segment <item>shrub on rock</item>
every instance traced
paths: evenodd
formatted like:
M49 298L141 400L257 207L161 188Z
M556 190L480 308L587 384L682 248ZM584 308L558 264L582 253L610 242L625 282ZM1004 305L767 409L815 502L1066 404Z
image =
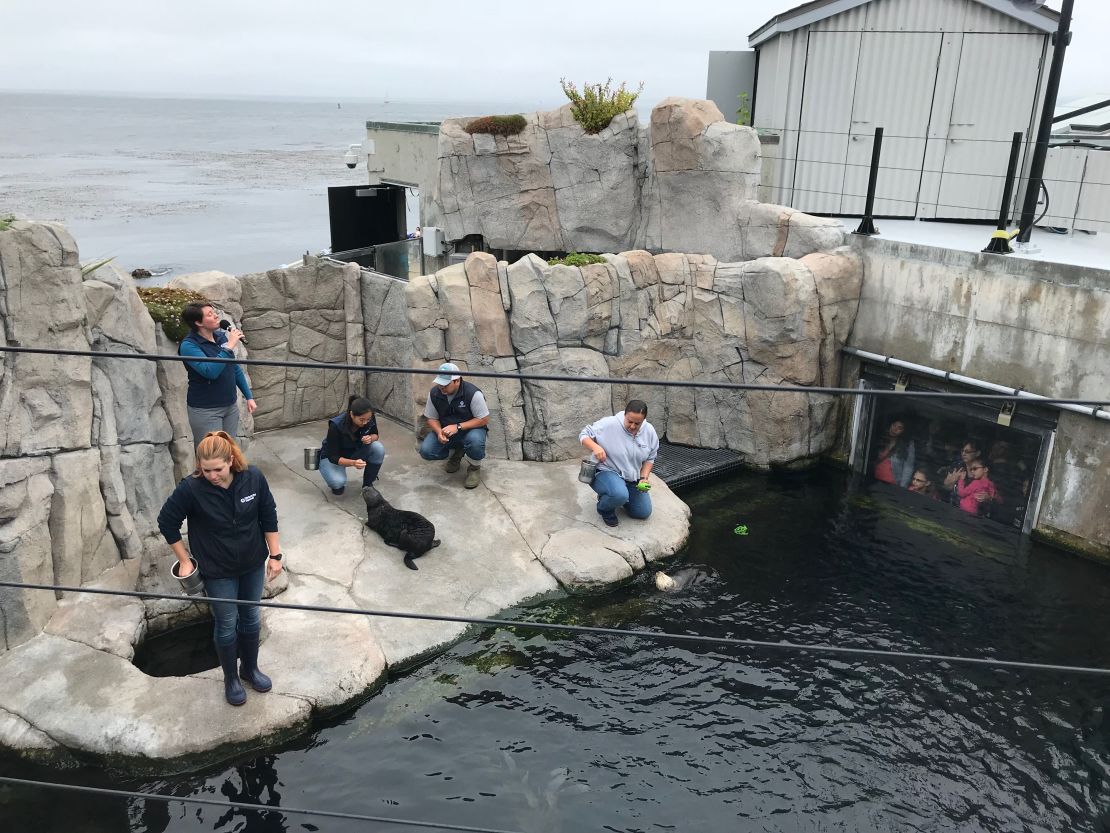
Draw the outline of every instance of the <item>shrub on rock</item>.
M616 116L630 109L635 101L643 90L643 82L635 92L629 91L623 81L617 89L612 88L612 78L601 84L584 84L580 93L575 84L564 79L559 79L563 91L572 104L571 110L576 121L582 126L586 133L595 134L605 129Z
M605 258L599 255L586 253L571 252L562 257L549 258L548 265L564 265L578 267L587 265L607 263Z
M181 319L181 314L185 305L191 301L208 301L201 295L193 291L163 287L143 287L136 290L155 322L159 323L167 336L175 342L180 343L189 332L189 328Z
M523 115L516 114L512 115L492 115L478 118L469 122L463 129L469 134L487 134L508 136L519 134L525 129L527 122Z

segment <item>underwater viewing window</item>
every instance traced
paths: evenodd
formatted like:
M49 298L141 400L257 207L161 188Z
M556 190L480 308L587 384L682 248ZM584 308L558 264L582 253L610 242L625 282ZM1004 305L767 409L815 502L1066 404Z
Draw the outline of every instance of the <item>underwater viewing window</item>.
M1028 534L1034 525L1056 425L1055 411L1021 402L1013 410L996 401L916 399L911 398L859 397L853 412L851 462L853 470L866 481L883 484L883 488L912 493L917 500L948 505L961 516L981 519L985 527L996 524ZM893 390L899 378L896 369L865 364L861 370L860 387ZM907 390L967 392L964 388L910 375L902 380Z

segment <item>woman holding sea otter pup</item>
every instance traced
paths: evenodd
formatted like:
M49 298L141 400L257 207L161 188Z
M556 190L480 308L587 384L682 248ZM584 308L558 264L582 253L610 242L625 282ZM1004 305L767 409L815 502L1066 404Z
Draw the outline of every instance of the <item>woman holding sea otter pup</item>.
M177 576L184 578L192 572L194 559L209 597L238 599L240 603L212 602L215 646L224 675L225 698L230 705L242 705L247 698L240 677L258 692L271 690L272 680L258 669L260 614L259 602L266 581L277 577L282 571L276 504L264 475L254 466L249 466L240 448L228 433L221 431L207 433L197 446L197 471L182 480L158 513L158 527L178 559ZM181 525L187 519L192 558L182 542ZM237 656L242 662L237 670Z

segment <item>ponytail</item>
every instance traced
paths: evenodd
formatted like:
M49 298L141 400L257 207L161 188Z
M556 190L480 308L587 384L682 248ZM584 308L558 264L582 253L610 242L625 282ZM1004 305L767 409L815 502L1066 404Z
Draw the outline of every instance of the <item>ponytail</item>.
M197 468L193 476L200 477L200 460L221 460L229 463L231 471L236 473L244 471L248 465L247 461L242 451L233 438L225 431L208 432L197 446L196 452Z

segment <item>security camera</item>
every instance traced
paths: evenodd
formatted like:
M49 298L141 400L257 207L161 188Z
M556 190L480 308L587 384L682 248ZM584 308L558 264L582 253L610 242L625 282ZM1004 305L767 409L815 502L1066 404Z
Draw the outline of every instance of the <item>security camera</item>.
M1044 6L1046 1L1047 0L1011 0L1011 3L1020 10L1034 10Z
M356 151L361 151L361 144L350 144L347 151L344 155L344 162L349 169L353 169L357 167L359 159L359 155Z

